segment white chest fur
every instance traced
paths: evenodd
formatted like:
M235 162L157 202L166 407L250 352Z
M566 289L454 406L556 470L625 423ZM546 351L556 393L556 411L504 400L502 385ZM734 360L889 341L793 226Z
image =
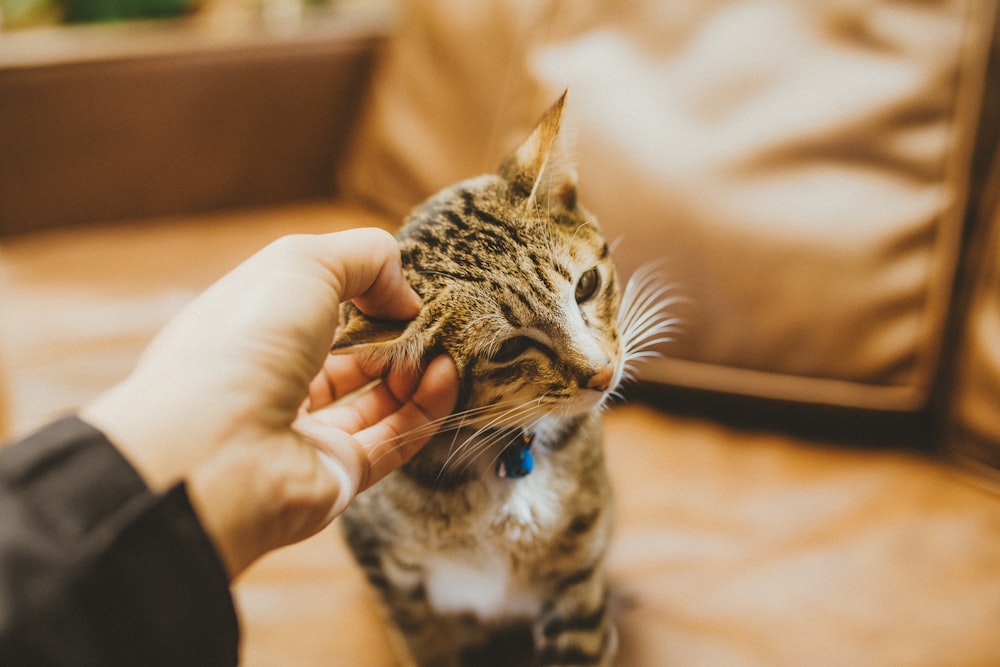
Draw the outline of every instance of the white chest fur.
M515 481L496 478L488 481L489 494L498 500L483 518L482 530L484 538L473 547L435 553L424 561L425 587L430 604L441 614L472 613L485 621L536 615L541 603L537 593L526 579L526 575L512 570L510 553L519 551L540 540L547 540L559 522L560 509L551 487L551 467L544 462L526 477Z
M479 509L472 525L481 526L482 537L473 545L463 548L452 545L423 558L424 584L429 603L441 614L471 613L486 621L538 615L541 605L540 595L528 578L539 570L524 562L526 553L544 553L542 546L552 541L565 521L565 481L558 478L555 469L559 464L544 453L537 457L534 472L515 480L487 476L471 504ZM513 554L522 565L521 571L512 570ZM545 420L539 424L539 435L544 438Z
M458 554L436 554L425 563L425 586L429 603L440 614L471 613L486 621L518 617L533 616L539 612L540 602L537 596L513 576L506 559L499 554L468 553Z

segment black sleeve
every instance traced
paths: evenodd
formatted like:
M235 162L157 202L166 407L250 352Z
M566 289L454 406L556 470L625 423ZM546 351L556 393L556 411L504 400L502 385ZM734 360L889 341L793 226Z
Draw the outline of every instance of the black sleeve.
M0 449L0 665L206 666L237 665L238 625L224 567L193 511L183 484L162 495L153 494L126 460L100 432L73 416L52 424L21 441Z

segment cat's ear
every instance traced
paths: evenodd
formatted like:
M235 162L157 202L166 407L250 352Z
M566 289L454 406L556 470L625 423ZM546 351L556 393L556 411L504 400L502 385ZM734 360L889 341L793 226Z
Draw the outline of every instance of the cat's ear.
M423 324L417 320L409 321L402 321L372 318L364 314L351 302L343 304L341 311L342 322L331 348L332 354L356 354L362 358L368 370L373 372L382 373L390 367L416 368L422 359L424 351L422 336Z
M558 203L568 210L573 210L576 205L577 174L567 154L566 141L560 133L560 128L566 91L546 112L527 139L506 158L499 169L499 175L509 182L515 190L542 206Z

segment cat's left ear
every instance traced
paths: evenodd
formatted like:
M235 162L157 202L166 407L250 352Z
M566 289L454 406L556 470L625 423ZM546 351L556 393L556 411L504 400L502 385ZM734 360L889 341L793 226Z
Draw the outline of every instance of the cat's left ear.
M567 154L565 138L561 138L560 131L563 109L567 93L565 91L546 112L527 139L506 158L499 169L499 175L509 182L514 189L537 204L547 208L553 204L558 204L571 211L576 207L577 174Z
M366 316L352 303L347 302L341 308L342 323L331 348L331 354L355 354L362 358L369 370L383 374L391 365L406 368L417 368L424 354L423 335L424 324L418 320L404 321L377 319Z

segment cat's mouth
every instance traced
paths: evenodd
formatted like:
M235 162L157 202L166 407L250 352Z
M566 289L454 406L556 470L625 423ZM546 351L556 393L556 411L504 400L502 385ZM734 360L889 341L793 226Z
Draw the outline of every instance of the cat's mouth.
M592 387L583 386L567 387L557 391L534 391L522 385L522 395L497 396L460 410L448 418L448 426L453 435L444 438L433 459L440 476L482 474L490 470L500 478L516 479L526 476L532 471L539 456L544 456L552 424L602 409L614 395L614 389L622 379L622 363L617 363L608 373L594 381Z
M566 416L574 416L602 408L614 394L614 389L621 374L613 370L609 380L600 387L592 387L581 390L578 395L566 402L565 411Z
M599 408L605 401L607 397L607 393L590 390L579 397L568 402L563 411L566 416L571 417L589 412Z

